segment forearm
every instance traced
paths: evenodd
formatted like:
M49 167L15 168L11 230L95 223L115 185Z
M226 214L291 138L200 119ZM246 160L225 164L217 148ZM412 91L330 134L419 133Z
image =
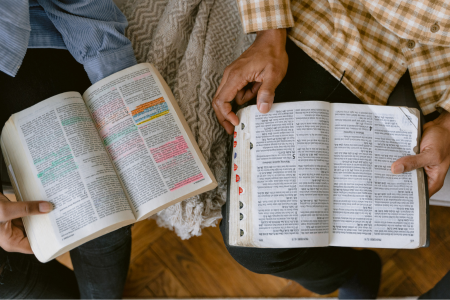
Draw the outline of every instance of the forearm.
M62 36L68 50L79 63L83 64L92 84L110 75L137 63L134 54L131 43L124 35L125 29L128 24L125 17L112 0L98 0L94 1L86 0L80 0L75 4L67 4L61 1L51 0L38 0L39 4L43 7L48 16Z
M442 110L438 118L432 122L436 122L440 124L444 127L449 129L450 131L450 114L448 111L444 110ZM449 150L450 152L450 149Z

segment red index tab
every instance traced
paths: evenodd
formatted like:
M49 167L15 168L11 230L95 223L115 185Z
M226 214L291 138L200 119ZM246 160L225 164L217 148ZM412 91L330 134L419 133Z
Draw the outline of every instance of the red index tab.
M240 186L239 188L239 194L240 196L243 192L243 190Z
M234 164L234 170L235 172L238 168L237 164Z
M240 177L237 173L236 175L236 182L239 182L240 181Z
M234 138L238 137L237 136L237 132L235 130L234 134Z
M234 148L236 148L237 144L237 141L233 141L235 142L232 144L234 144Z

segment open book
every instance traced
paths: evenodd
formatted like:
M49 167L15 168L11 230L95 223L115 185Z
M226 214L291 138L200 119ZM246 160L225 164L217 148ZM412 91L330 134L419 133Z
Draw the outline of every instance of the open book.
M82 96L75 92L67 92L48 99L12 116L4 126L1 137L1 145L10 178L18 201L37 200L47 200L53 203L54 209L50 214L22 218L33 251L40 262L46 262L90 240L124 226L146 218L171 205L190 197L215 188L217 183L205 161L185 120L169 88L157 70L149 63L137 65L112 75L91 86Z
M228 219L228 244L234 246L282 248L336 246L395 248L414 248L426 246L428 242L428 211L427 194L423 169L399 175L391 174L391 164L400 157L417 153L420 139L420 116L418 110L412 108L346 104L332 104L325 102L309 101L274 104L269 114L260 114L255 105L247 107L238 112L241 124L235 128L229 184Z

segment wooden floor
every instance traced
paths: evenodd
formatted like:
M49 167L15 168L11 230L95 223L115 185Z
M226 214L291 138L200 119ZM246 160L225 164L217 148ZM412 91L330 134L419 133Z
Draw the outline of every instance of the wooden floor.
M241 267L226 251L218 227L205 229L202 236L185 241L180 240L172 231L157 227L156 222L147 220L137 223L133 228L133 240L131 264L125 289L124 297L132 298L173 297L181 298L194 297L316 297L317 295L308 291L294 282L268 275L255 274ZM431 206L431 247L415 250L396 250L382 249L376 250L382 258L383 263L382 282L379 297L396 296L416 296L425 292L435 285L450 268L450 208ZM71 264L67 255L61 258L65 263ZM336 292L326 296L338 296Z

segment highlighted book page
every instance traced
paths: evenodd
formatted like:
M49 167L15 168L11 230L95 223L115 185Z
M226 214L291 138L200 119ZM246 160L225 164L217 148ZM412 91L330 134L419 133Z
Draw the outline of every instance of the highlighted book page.
M91 87L84 95L86 103L90 110L104 144L125 189L130 202L137 218L161 205L199 188L202 184L207 184L206 180L207 174L176 114L156 75L148 64L142 64L124 71L120 72L107 82L100 82Z
M169 109L167 104L162 97L157 99L143 104L138 106L132 111L132 115L134 120L137 124L137 125L141 125L152 120L169 113Z
M40 192L39 199L50 201L55 209L48 215L59 247L66 246L117 223L125 221L134 221L134 217L130 206L111 163L81 97L78 93L70 92L55 96L15 115L14 119L18 129L18 134L26 148L26 156L22 159L28 159L32 168L33 175L37 180ZM42 233L34 233L34 227L29 234L38 235Z
M192 154L189 150L187 144L182 136L178 136L172 141L166 143L159 147L150 149L152 154L162 173L168 180L167 182L170 190L173 191L186 185L204 178L193 158Z

